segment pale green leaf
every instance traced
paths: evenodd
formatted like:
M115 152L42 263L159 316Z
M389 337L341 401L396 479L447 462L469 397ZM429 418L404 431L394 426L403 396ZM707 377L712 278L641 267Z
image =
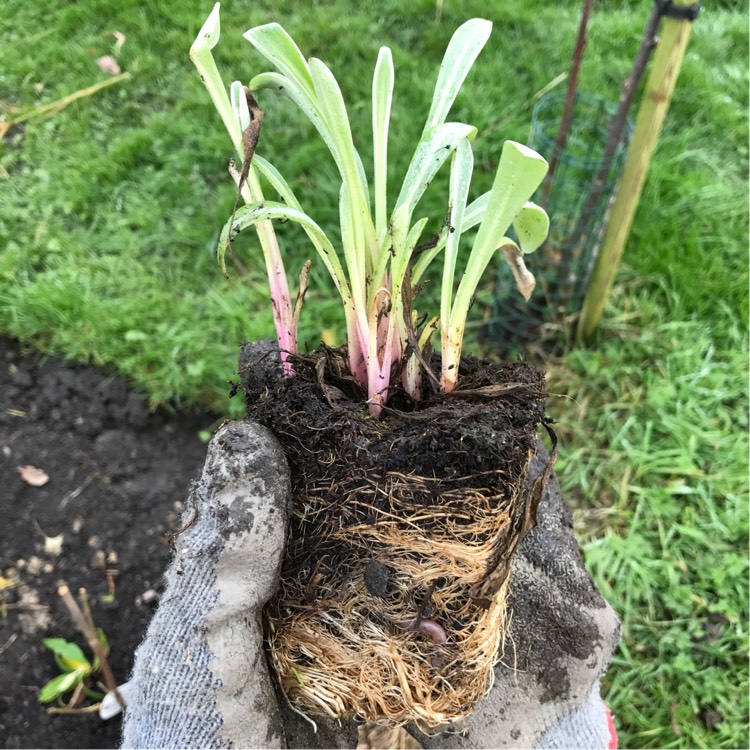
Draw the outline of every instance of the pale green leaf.
M473 170L473 155L470 142L463 138L458 144L452 160L449 184L449 211L441 293L441 319L446 326L449 320L452 301L455 269L461 235L464 222L464 217Z
M396 202L396 208L406 205L410 214L413 210L437 172L451 154L461 140L466 139L472 140L478 131L472 126L461 123L445 123L437 126L423 136L418 145L410 164L398 198Z
M250 81L249 88L254 92L265 89L272 90L288 97L298 106L319 132L329 150L336 155L336 146L333 141L327 125L318 109L314 94L310 94L293 80L279 73L267 72L256 76Z
M387 177L388 165L387 161L389 125L394 85L394 70L391 50L387 47L381 47L379 53L374 72L372 90L372 116L374 159L374 178L376 227L377 233L381 233L387 222Z
M356 179L358 191L362 186L362 178L358 164L354 146L347 112L343 97L335 77L327 66L320 59L312 58L309 63L319 110L330 133L334 147L333 152L344 180L350 183L351 199L355 199L354 192Z
M425 132L444 122L464 81L477 57L489 38L492 28L491 22L478 18L467 21L455 31L446 50L440 69L429 114L424 128Z
M521 144L507 140L503 147L495 178L483 219L473 245L465 271L456 294L451 315L450 327L454 338L462 336L468 309L482 275L510 225L542 181L547 171L547 162L536 152ZM515 267L519 263L514 259Z
M549 218L544 209L532 202L527 202L522 208L513 222L513 226L519 241L520 248L525 255L534 252L546 240L549 230Z
M364 258L357 253L357 248L362 245L361 234L361 226L357 222L352 210L351 198L347 182L343 182L340 189L339 198L339 212L342 243L345 260L351 285L351 292L358 310L364 311L365 285L365 276L364 269L360 264L364 264Z
M245 90L240 81L234 81L230 86L230 100L233 111L238 124L241 131L244 131L249 125L251 120L250 113Z
M302 227L312 242L333 279L345 303L351 298L345 275L333 246L323 231L308 215L296 208L275 202L249 203L237 209L234 219L227 222L221 234L217 251L217 258L222 271L226 274L225 255L230 243L239 232L264 220L280 219L295 222Z
M46 703L56 699L73 689L82 681L85 676L84 670L78 669L55 677L43 686L38 697L39 702Z
M291 188L278 170L267 160L256 153L253 157L252 165L261 174L266 178L286 204L301 211L302 209L300 204Z
M286 77L293 81L312 98L314 90L313 82L307 62L291 36L277 23L270 23L249 29L244 36L256 49ZM256 89L251 85L251 91Z
M428 249L421 253L417 262L412 270L412 278L414 283L418 283L433 260L445 247L449 232L449 223L446 219L438 234L437 241L434 247ZM469 204L465 209L460 231L464 234L471 229L481 223L489 202L490 192L488 191Z
M346 143L342 144L340 130L334 133L325 114L319 108L316 94L311 98L303 89L290 79L278 73L269 72L258 75L249 82L251 90L271 89L286 96L297 105L316 128L333 157L343 178L352 181L357 180L364 191L363 170L357 162L358 156L352 155L353 145L346 157ZM351 143L351 133L348 139Z
M491 193L488 191L480 196L469 204L466 209L464 216L464 222L462 226L462 231L465 232L481 223L489 203Z
M202 51L209 51L213 49L219 41L220 35L220 20L219 13L221 4L217 2L199 32L191 48L190 53L191 57Z
M465 303L473 295L480 278L499 242L523 207L541 183L547 171L547 162L536 152L521 144L511 141L506 141L503 147L496 174L485 213L474 243L462 284L466 284L465 295Z

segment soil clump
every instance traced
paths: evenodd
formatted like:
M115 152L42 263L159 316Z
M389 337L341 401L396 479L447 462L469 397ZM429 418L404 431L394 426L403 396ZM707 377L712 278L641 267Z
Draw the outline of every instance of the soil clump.
M357 715L369 720L416 721L430 727L462 716L485 691L503 630L511 554L532 525L541 491L523 492L527 468L538 446L537 428L544 420L545 378L528 363L497 364L466 357L462 364L460 392L444 397L425 378L423 400L414 405L402 392L393 395L381 420L369 417L359 386L347 373L343 352L324 348L318 356L293 356L296 377L282 377L273 352L264 354L257 345L248 345L240 360L248 417L272 429L280 441L289 460L293 487L293 511L280 591L267 610L272 660L285 691L302 709L342 717Z

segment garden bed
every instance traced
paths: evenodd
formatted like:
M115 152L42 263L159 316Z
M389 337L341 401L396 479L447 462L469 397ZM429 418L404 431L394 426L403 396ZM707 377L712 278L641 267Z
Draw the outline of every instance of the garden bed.
M125 379L24 351L18 343L0 338L0 462L3 481L0 532L0 576L19 583L0 592L0 661L0 735L3 747L118 747L121 720L101 721L96 713L76 715L50 715L37 700L40 688L60 671L41 639L60 636L84 646L55 590L64 581L74 593L82 586L88 591L95 623L105 631L111 647L110 663L117 681L126 681L134 654L161 593L162 577L170 552L165 535L175 529L190 480L198 476L205 457L205 447L197 434L211 425L214 417L149 413L145 400L128 389ZM43 486L32 486L23 479L17 467L34 466L50 477ZM45 538L63 534L60 554L45 551Z

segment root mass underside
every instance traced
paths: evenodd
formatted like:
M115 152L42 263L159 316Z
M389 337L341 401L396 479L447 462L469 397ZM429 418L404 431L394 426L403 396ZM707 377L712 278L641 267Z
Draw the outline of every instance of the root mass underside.
M363 404L346 398L350 384L330 366L328 382L320 383L314 357L295 360L296 377L280 378L276 367L247 363L241 368L249 417L273 429L285 449L293 480L293 512L281 588L267 610L272 658L284 690L303 710L401 722L413 720L430 727L468 712L489 685L504 622L509 557L528 525L527 498L522 491L529 460L535 449L537 426L544 416L544 377L526 363L497 365L466 357L460 380L465 391L447 398L430 392L419 408L406 411L406 399L393 398L383 420L370 419ZM380 569L377 587L372 586L373 564ZM331 388L342 396L331 402Z

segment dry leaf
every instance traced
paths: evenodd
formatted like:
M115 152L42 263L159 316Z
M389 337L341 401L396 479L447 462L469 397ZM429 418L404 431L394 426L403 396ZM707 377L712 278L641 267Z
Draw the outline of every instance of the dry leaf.
M97 59L97 65L102 71L111 75L120 75L121 69L115 58L110 55L106 55Z
M111 35L115 37L116 42L114 46L114 50L115 54L119 54L122 47L126 40L126 36L122 33L118 31L113 31Z
M16 467L23 481L29 485L35 487L40 487L46 485L49 481L49 477L43 470L30 465Z
M376 724L368 722L358 726L358 739L357 750L420 750L423 746L401 726L393 726L385 724Z
M536 283L534 276L528 271L523 259L523 254L518 247L513 244L502 245L502 250L513 274L518 289L521 293L526 301L528 301L535 287Z
M0 575L0 594L7 589L13 588L18 586L19 582L17 578L12 572L8 572L8 578L1 574Z

